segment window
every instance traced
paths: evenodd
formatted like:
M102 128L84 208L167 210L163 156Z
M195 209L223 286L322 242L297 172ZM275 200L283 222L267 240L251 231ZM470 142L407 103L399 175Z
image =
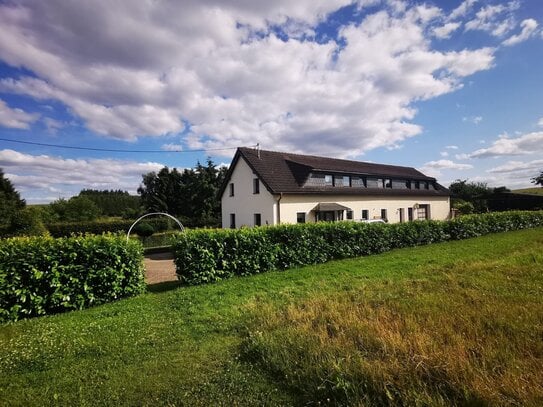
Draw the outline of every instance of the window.
M258 178L254 178L253 181L253 194L259 194L260 190L260 183Z
M234 183L230 183L229 186L229 196L232 196L230 197L234 196Z
M384 179L383 186L385 188L392 188L392 183L391 179Z
M417 209L417 219L419 220L423 220L430 219L429 209L430 209L428 204L423 204L425 205L419 205L419 207Z
M231 213L230 216L230 227L231 229L235 229L236 227L236 218L235 214Z
M346 219L348 220L352 220L353 218L353 211L351 210L347 210L346 215Z
M369 211L367 209L363 209L362 212L361 219L364 220L368 220L369 218Z
M339 187L350 187L350 178L349 176L337 175L339 176L334 176L334 186Z
M423 184L424 188L425 189L427 189L428 191L429 187L429 183L426 181L425 180Z
M404 215L405 216L404 212L404 208L400 208L398 209L399 213L400 223L406 222L405 221Z
M297 223L305 223L306 212L298 212L297 215Z
M379 188L383 188L384 184L384 180L380 178L377 179L377 183L376 187Z
M255 213L254 216L254 226L261 226L261 214L259 213Z
M416 189L420 189L420 182L418 181L414 181L414 188Z
M329 186L333 186L333 176L331 175L325 175L324 177L325 185Z
M381 209L381 219L382 219L386 222L388 222L387 214L387 210L385 209Z
M413 209L414 208L410 207L408 209L408 221L413 221Z
M364 188L365 186L364 178L360 177L351 177L351 186L354 187L360 188Z

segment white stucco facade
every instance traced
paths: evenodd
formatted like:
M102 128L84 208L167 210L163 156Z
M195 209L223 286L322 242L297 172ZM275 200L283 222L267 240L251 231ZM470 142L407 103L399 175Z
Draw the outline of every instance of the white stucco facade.
M305 222L315 222L315 208L318 204L329 203L337 204L345 207L352 211L352 220L357 221L361 220L365 210L368 219L379 219L385 212L388 223L395 223L424 218L438 220L446 220L450 215L450 196L396 196L392 195L374 196L315 194L305 194L301 193L291 194L273 194L269 192L261 181L259 181L259 193L254 193L254 179L258 178L244 159L240 158L237 162L221 198L222 208L222 228L228 228L233 227L238 228L244 226L250 227L255 226L255 214L260 214L260 225L275 225L281 223L297 223L299 214L304 213ZM347 209L335 213L338 218L347 220ZM230 194L233 187L233 195Z
M296 195L283 195L280 204L281 223L297 223L297 213L305 212L306 222L315 222L315 216L314 208L320 203L336 203L352 210L353 220L358 221L362 220L362 210L368 210L368 219L376 219L381 218L382 209L386 210L386 217L389 223L400 223L401 210L403 209L403 221L408 221L409 208L413 208L413 221L418 218L418 208L428 208L428 219L445 220L450 216L450 198L445 196L440 197L374 196L318 195ZM347 219L345 212L342 219Z
M277 203L275 198L259 180L259 194L253 193L253 180L257 177L244 159L240 159L237 163L231 175L229 183L223 193L221 200L222 228L227 228L231 227L231 214L235 214L235 227L238 228L242 226L254 226L255 214L261 214L261 225L272 225L277 224ZM230 184L233 184L234 194L230 197Z

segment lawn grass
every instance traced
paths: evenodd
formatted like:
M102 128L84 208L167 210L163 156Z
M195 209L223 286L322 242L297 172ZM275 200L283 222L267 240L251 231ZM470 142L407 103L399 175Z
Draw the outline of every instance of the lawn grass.
M543 195L543 187L531 187L533 188L528 188L513 190L512 192L516 193L527 194L539 195Z
M292 405L324 403L359 405L447 405L451 404L494 405L543 405L543 228L538 228L434 245L397 250L375 256L331 262L321 265L230 280L207 286L177 287L175 283L153 287L145 295L82 311L7 324L0 327L0 405Z

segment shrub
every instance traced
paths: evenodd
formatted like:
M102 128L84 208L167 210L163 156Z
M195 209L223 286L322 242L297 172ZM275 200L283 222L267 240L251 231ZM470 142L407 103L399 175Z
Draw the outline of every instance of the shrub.
M236 275L248 275L276 269L284 269L306 265L322 263L331 260L380 253L392 249L475 237L491 233L534 227L543 226L543 212L518 211L464 216L448 221L420 221L398 224L361 223L349 222L303 224L235 230L196 230L176 235L172 247L174 252L178 278L188 284L197 284L213 282Z
M57 237L64 237L69 236L72 234L83 233L100 234L108 232L114 233L121 232L126 233L130 227L134 222L134 220L95 220L97 221L81 222L67 222L46 224L46 226L52 236ZM159 232L168 230L175 226L177 229L177 225L172 225L168 218L153 218L146 221L154 228L155 232Z
M0 320L4 321L74 310L112 301L124 297L135 295L145 290L143 262L143 248L138 241L127 242L123 236L104 235L102 236L78 236L56 239L45 237L12 238L0 240Z
M41 218L40 213L27 207L14 213L11 219L9 230L9 233L14 236L41 236L48 235L48 231L44 225Z

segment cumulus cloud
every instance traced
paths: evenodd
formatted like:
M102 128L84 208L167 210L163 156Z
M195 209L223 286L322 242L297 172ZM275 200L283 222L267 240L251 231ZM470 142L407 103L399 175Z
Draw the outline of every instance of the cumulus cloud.
M478 30L487 32L494 36L500 37L514 28L514 22L515 20L512 13L520 7L520 3L518 0L514 0L503 4L493 4L483 7L476 13L474 18L465 24L465 28L467 31L472 30Z
M511 46L519 43L524 41L528 39L535 34L538 24L536 20L532 19L526 19L521 22L522 29L520 33L512 36L507 39L508 40L503 41L503 45L507 46Z
M436 37L441 39L448 38L450 37L452 33L458 29L461 25L459 22L451 22L447 23L442 26L437 27L433 29L433 32Z
M78 194L81 189L122 189L134 194L142 179L141 174L160 170L164 165L154 162L140 162L124 160L106 159L69 159L53 156L28 154L8 149L0 150L0 165L4 170L7 176L29 201L48 201L62 197L67 197Z
M181 151L183 150L183 146L179 144L169 143L167 144L163 144L161 147L162 150L167 151Z
M539 127L543 127L543 117L539 119L538 123L537 123Z
M428 162L424 164L422 168L443 169L461 170L465 170L473 168L473 166L469 164L464 164L456 163L450 160L444 159L440 159L442 160L432 161Z
M453 20L458 18L463 17L470 11L477 2L479 0L464 0L461 4L450 13L448 18L449 20Z
M458 150L459 147L455 145L449 145L445 147L447 149Z
M514 138L512 138L507 135L500 136L490 147L477 150L471 153L463 155L463 158L484 158L506 156L523 155L543 153L543 132L533 132Z
M20 109L16 108L10 108L4 101L0 99L0 126L11 128L24 129L29 129L31 124L35 122L39 118L39 114L32 113L28 113Z
M445 159L439 159L441 160L431 161L424 164L418 169L425 174L433 177L438 178L442 177L442 170L450 170L459 171L468 170L473 168L473 166L469 164L464 164L456 163L451 160Z
M423 130L413 120L417 112L413 103L452 92L460 88L464 77L493 67L495 49L489 48L441 51L432 48L428 36L442 12L436 7L397 2L378 12L371 11L360 22L340 27L339 38L317 43L312 37L316 24L341 7L352 3L347 0L256 1L251 3L202 1L162 2L97 1L90 4L28 0L0 5L0 59L13 66L24 67L36 75L1 79L0 90L24 95L45 101L60 101L92 131L116 139L133 140L140 136L157 136L180 133L190 124L184 143L190 148L220 148L225 146L261 144L264 148L315 153L343 150L343 155L357 155L376 147L394 147ZM475 2L466 1L464 6L467 11ZM317 138L323 142L312 143Z
M537 160L527 161L509 161L505 164L490 169L486 172L493 173L498 173L523 172L528 171L532 172L536 171L541 168L543 168L543 162L542 158Z

